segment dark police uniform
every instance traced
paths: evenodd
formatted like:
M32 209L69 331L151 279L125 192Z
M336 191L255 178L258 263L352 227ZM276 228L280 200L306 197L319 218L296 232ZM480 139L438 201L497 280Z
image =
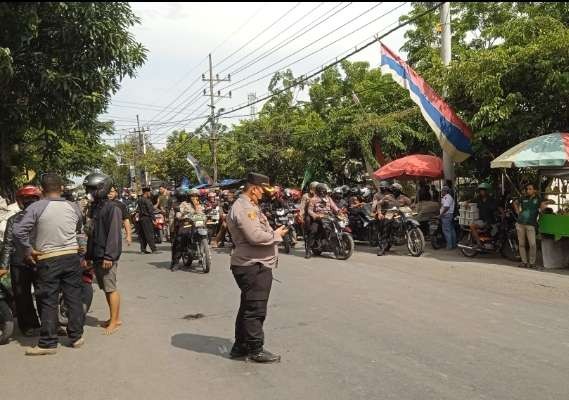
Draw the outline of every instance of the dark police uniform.
M138 201L139 221L139 236L141 247L141 252L145 252L148 244L152 252L156 252L157 250L154 239L154 228L153 226L154 210L153 206L150 200L144 197L140 197Z
M235 201L227 217L227 224L235 246L231 254L231 269L237 284L241 291L241 302L235 325L235 344L230 356L235 357L250 355L253 361L268 362L278 361L280 357L274 356L263 350L264 340L263 325L267 312L267 305L272 283L272 268L276 267L278 260L278 244L283 240L270 226L267 219L258 206L251 201L249 197L243 194ZM256 174L249 174L248 183L260 186L268 185L269 180L267 176ZM267 354L274 357L262 357Z

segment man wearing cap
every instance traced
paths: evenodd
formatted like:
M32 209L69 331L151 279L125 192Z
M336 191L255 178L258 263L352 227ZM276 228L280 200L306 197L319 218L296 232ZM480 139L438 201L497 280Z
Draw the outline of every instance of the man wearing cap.
M267 312L267 305L272 283L272 268L276 267L278 260L278 243L282 242L282 237L288 232L284 225L275 230L271 228L267 219L259 208L259 203L266 191L270 193L272 189L269 185L269 178L263 174L249 173L244 191L232 206L227 217L227 226L232 236L235 247L231 254L231 269L237 284L241 290L241 300L235 326L235 343L230 354L230 358L240 358L247 357L252 361L263 363L271 363L280 361L280 356L264 350L264 340L263 325Z

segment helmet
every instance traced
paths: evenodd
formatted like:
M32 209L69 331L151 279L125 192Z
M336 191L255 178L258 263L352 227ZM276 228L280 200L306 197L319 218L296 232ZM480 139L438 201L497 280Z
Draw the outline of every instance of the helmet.
M316 192L321 195L323 194L327 194L329 191L329 186L323 183L318 183L316 187Z
M366 187L364 187L361 191L361 195L363 198L367 198L371 195L371 191L370 188Z
M391 189L394 191L399 191L399 193L403 189L401 184L397 183L393 183L391 186Z
M479 190L484 190L488 191L491 190L491 185L488 183L486 182L482 182L484 183L480 183L477 188Z
M94 197L99 199L104 198L108 195L112 186L112 180L109 176L99 173L92 173L84 178L83 186L86 188L86 191L91 193Z
M342 187L336 187L333 191L334 194L337 195L343 195L343 192Z
M341 190L343 195L347 195L349 191L349 189L350 189L348 185L344 185L340 187Z
M310 183L309 188L311 190L316 190L316 186L317 187L319 183L315 181L314 181Z
M25 185L16 192L16 198L18 199L37 198L41 198L42 194L42 193L38 187L31 185Z
M381 189L385 189L390 187L390 186L389 182L384 180L379 183L379 188Z
M188 197L199 197L200 195L200 191L197 189L190 189L188 193Z

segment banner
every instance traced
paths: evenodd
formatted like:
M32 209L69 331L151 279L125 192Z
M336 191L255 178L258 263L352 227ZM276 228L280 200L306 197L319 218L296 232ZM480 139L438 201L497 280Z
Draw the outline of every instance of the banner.
M410 97L419 107L423 116L436 135L440 145L456 162L462 162L472 155L471 141L472 133L469 127L459 118L451 107L404 61L395 53L381 43L381 67L382 73L391 75L398 84L409 91Z

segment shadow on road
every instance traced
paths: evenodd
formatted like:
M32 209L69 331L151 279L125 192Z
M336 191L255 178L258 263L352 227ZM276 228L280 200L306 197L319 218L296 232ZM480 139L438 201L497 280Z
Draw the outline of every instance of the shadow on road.
M192 273L199 274L204 274L204 272L201 267L198 266L196 261L192 266L183 266L182 263L178 264L178 265L174 271L174 272L178 272L179 271ZM167 261L163 262L152 262L148 264L151 265L159 269L165 269L170 270L170 261Z
M225 358L227 358L233 344L231 340L224 338L209 336L187 333L181 333L172 336L171 341L172 346L183 349L199 353L209 354Z

